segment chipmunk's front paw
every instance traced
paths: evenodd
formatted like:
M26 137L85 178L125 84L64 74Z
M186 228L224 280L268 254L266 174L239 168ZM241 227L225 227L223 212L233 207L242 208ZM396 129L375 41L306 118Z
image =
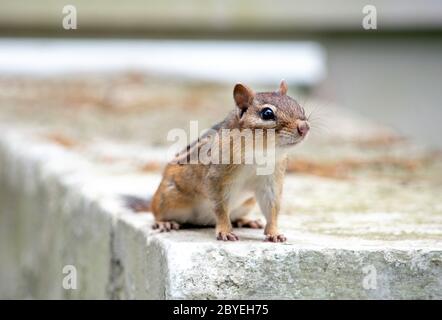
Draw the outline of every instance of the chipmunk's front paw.
M152 227L154 229L159 231L160 232L168 232L172 230L178 230L180 227L181 226L177 223L173 221L156 221Z
M267 234L266 237L265 241L272 242L284 242L288 239L282 234Z
M218 232L217 235L217 240L228 241L237 241L239 240L238 236L237 236L232 232Z

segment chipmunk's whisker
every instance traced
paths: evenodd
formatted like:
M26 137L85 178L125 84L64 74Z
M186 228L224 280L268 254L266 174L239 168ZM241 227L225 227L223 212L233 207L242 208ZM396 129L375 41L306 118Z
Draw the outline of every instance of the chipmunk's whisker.
M329 132L330 128L324 125L320 125L316 124L317 125L312 126L311 134L320 134Z
M310 121L313 119L312 116L317 116L319 117L326 116L326 113L324 113L324 108L330 104L331 103L327 102L324 104L315 104L311 109L310 107L307 109L310 109L309 116L308 114L307 120Z

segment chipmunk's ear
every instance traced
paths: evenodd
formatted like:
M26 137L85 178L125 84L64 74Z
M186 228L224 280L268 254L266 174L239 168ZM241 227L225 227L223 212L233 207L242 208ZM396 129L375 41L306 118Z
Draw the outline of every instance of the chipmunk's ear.
M280 84L279 91L280 94L282 95L286 95L288 90L288 86L285 80L283 79Z
M252 103L255 95L254 91L250 88L242 84L236 84L234 88L234 90L233 94L236 105L241 109L247 109Z

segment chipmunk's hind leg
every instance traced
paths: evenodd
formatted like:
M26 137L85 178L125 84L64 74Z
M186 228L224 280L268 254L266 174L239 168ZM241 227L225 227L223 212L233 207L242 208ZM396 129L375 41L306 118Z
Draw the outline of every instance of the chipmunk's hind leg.
M193 198L179 190L173 180L163 180L160 185L152 200L152 212L155 218L155 222L152 227L152 228L161 232L167 232L180 229L182 225L188 222L192 215Z
M246 217L250 212L256 205L256 200L253 198L249 198L239 207L233 210L231 215L233 219L232 223L233 227L242 228L262 229L265 225L259 219L255 220Z

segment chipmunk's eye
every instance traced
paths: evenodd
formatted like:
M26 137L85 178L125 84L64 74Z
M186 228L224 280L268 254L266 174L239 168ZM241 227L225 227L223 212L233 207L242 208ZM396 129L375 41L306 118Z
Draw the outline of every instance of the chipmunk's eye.
M263 109L262 109L260 113L263 120L275 120L275 116L273 110L267 107Z

